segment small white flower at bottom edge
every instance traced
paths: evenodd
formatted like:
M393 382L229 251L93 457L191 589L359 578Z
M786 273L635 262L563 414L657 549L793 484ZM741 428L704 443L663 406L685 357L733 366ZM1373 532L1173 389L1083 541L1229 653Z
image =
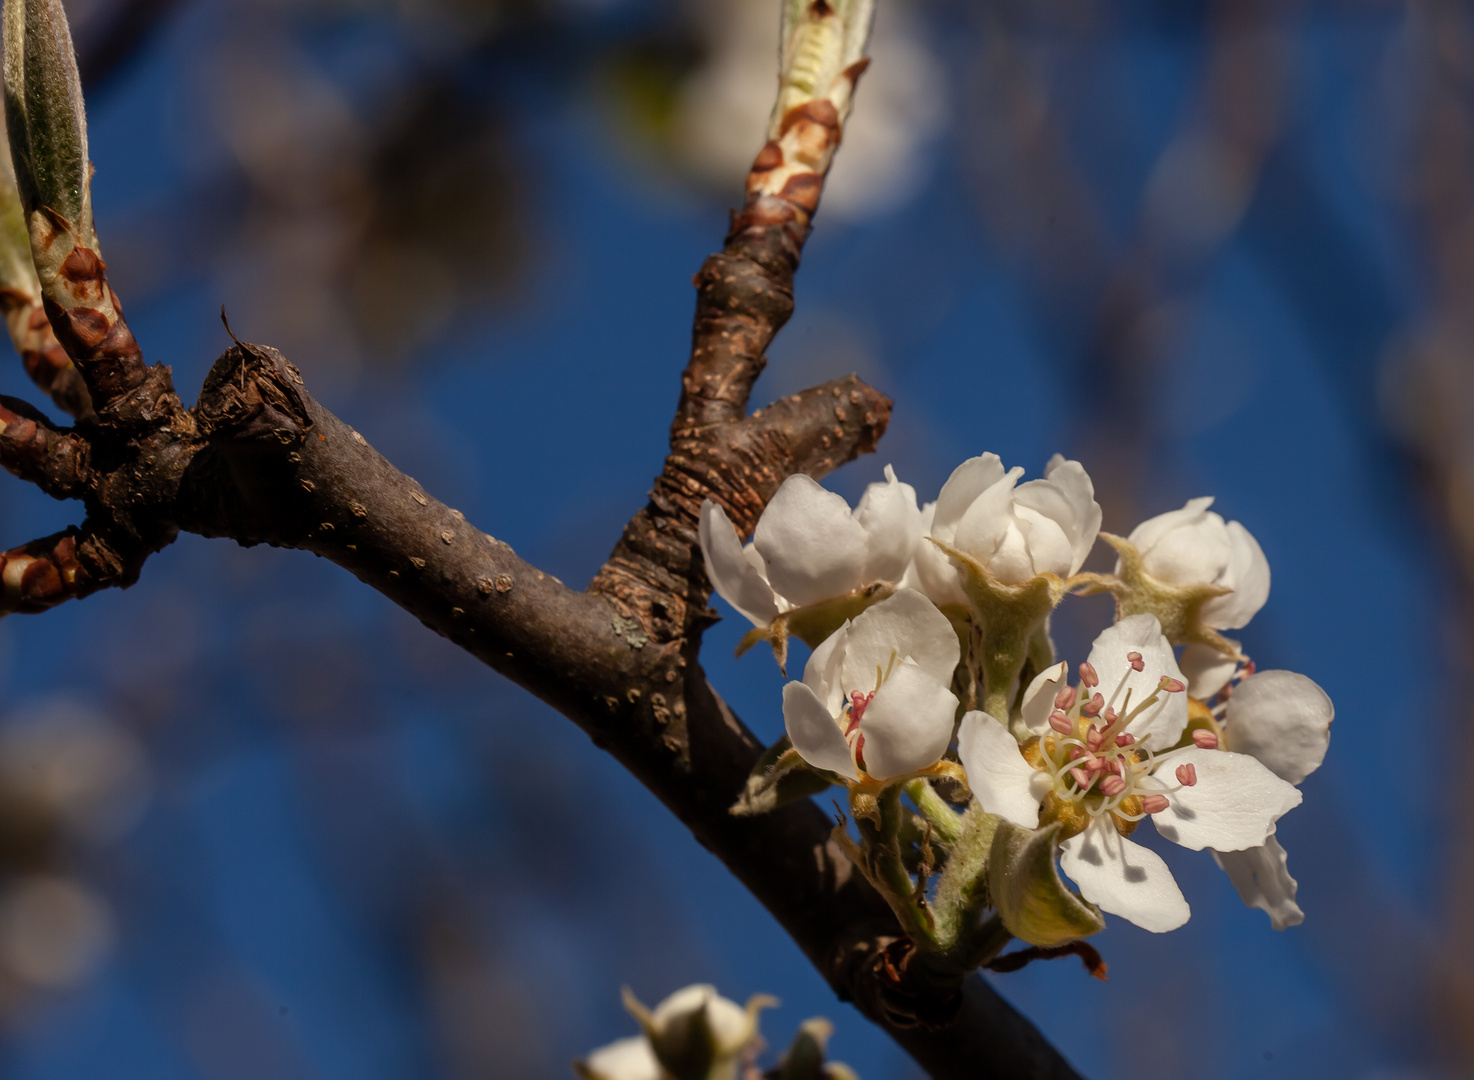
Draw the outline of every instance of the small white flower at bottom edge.
M663 1080L664 1074L646 1038L642 1035L622 1039L592 1052L574 1069L586 1080Z

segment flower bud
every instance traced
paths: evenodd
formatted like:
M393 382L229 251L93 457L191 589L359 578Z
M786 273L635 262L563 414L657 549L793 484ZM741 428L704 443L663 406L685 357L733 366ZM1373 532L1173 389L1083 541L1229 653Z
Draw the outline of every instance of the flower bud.
M3 8L5 109L18 188L28 214L47 207L64 218L80 237L91 232L88 147L84 104L69 25L61 0L5 0Z
M672 1080L736 1080L738 1062L743 1053L758 1036L758 1012L776 1004L776 1000L765 995L753 996L744 1008L718 995L714 987L706 984L695 984L670 995L652 1011L645 1008L627 988L624 992L624 1002L628 1011L640 1022L655 1058Z

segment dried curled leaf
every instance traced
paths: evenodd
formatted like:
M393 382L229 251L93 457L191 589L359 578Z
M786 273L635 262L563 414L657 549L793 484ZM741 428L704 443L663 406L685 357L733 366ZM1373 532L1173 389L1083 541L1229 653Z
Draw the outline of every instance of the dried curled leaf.
M766 813L790 802L813 795L840 781L833 773L811 767L793 748L790 738L785 733L758 761L748 779L743 793L729 811L738 817Z
M1056 858L1060 825L1056 822L1037 830L1029 830L1001 820L993 839L988 868L989 888L992 901L1010 934L1036 947L1053 948L1093 935L1106 927L1099 910L1068 888L1058 874Z

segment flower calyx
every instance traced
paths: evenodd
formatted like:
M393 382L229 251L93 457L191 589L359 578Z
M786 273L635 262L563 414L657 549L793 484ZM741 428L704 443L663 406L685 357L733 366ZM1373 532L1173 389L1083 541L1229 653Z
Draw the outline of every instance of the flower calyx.
M1071 581L1070 590L1083 596L1108 592L1116 599L1117 621L1133 615L1148 614L1157 618L1164 636L1174 645L1200 644L1235 660L1245 660L1237 644L1208 624L1203 615L1204 608L1210 601L1234 592L1231 587L1206 583L1174 584L1147 571L1140 551L1130 540L1104 531L1100 536L1118 552L1119 562L1116 574L1081 574Z

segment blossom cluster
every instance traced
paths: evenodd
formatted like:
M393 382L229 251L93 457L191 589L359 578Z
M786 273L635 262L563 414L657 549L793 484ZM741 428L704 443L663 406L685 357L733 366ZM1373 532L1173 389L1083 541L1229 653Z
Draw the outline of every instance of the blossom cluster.
M777 490L745 546L722 508L709 500L701 507L700 538L708 574L717 593L755 625L743 646L766 639L783 665L793 636L812 648L803 672L782 691L787 740L766 757L748 790L769 791L793 769L846 786L866 850L858 861L922 944L985 958L1010 936L1051 947L1098 930L1101 910L1161 933L1186 923L1190 908L1163 859L1132 836L1147 818L1161 836L1186 848L1211 851L1247 904L1265 910L1279 930L1303 920L1275 823L1302 800L1298 786L1325 756L1334 709L1312 680L1289 671L1260 671L1225 632L1244 628L1269 598L1270 569L1261 547L1243 524L1222 519L1205 497L1141 523L1124 537L1101 532L1102 513L1083 465L1056 455L1034 481L985 453L958 466L933 502L922 505L889 465L855 507L806 476L791 477ZM1115 596L1116 615L1077 668L1056 657L1048 631L1049 615L1066 595L1102 592ZM990 894L1006 932L990 946L961 942L965 920L938 907L947 896ZM1080 572L1098 536L1117 551L1114 573ZM928 854L904 849L902 819L924 824ZM917 904L934 863L945 863L933 904ZM987 876L991 890L948 888L948 875ZM1078 897L1058 880L1059 869L1078 886ZM932 844L957 850L935 859Z

